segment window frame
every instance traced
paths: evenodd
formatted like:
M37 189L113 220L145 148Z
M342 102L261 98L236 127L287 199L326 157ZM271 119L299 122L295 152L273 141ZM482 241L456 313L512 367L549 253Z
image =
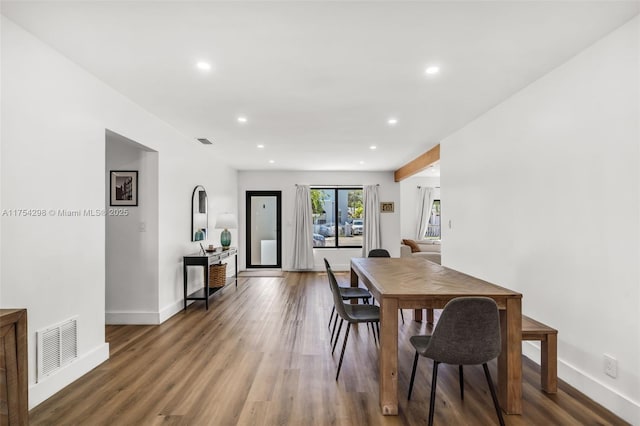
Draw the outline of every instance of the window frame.
M442 232L441 211L441 199L434 199L433 205L432 206L432 210L429 219L426 233L423 237L423 240L436 241L441 241L442 237ZM431 219L433 216L433 210L436 202L438 202L439 209L440 213L439 218L440 216L439 235L437 238L428 236L429 227L435 225L430 225Z
M309 190L334 191L334 209L333 213L335 232L335 244L332 246L328 246L312 247L315 249L347 249L362 248L364 245L339 245L340 238L339 233L338 214L339 208L339 191L348 191L357 190L364 191L364 187L360 186L311 186ZM363 216L362 220L364 220Z

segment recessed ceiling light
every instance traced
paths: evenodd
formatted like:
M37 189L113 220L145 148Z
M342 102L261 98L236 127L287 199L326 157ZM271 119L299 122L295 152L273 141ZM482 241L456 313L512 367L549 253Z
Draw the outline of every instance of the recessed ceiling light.
M263 149L265 146L263 144L259 144L258 143L257 148Z
M360 161L359 164L363 165L365 162L364 161Z
M212 67L211 66L209 63L202 61L201 61L196 64L196 66L197 68L203 71L210 71Z
M377 148L377 146L373 145L369 147L371 150L376 150Z
M271 164L274 164L276 162L273 160L269 160L270 165Z
M392 117L388 119L387 122L390 126L394 126L398 123L398 119L394 117Z
M439 73L440 71L440 67L436 65L431 65L433 66L429 66L425 69L425 73L429 75L434 75Z
M238 116L237 118L237 122L242 124L247 123L248 120L247 117L243 116Z

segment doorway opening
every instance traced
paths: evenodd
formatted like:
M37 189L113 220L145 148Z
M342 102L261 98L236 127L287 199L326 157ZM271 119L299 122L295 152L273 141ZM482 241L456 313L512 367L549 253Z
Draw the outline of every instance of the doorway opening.
M246 250L247 255L246 264L248 269L255 268L282 268L281 227L281 191L246 191L246 202L247 219L246 227L247 231Z
M159 262L159 208L159 165L158 152L107 129L105 135L105 311L105 324L158 324ZM135 202L127 202L126 191L118 190L118 177L131 175L135 176Z

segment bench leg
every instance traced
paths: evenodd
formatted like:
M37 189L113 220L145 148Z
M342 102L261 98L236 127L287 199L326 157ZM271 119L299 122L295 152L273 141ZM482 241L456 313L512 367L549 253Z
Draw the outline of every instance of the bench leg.
M557 393L557 334L547 334L546 339L541 342L541 388L548 393Z

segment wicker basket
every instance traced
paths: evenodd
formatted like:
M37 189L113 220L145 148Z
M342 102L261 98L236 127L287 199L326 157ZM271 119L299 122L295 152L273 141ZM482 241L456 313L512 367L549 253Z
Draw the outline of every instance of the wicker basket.
M223 287L226 282L226 263L219 264L215 264L210 266L209 273L209 287Z

